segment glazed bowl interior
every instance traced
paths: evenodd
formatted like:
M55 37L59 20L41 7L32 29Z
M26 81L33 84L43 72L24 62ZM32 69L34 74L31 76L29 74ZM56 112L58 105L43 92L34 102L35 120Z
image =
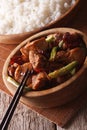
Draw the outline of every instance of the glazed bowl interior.
M56 20L51 22L43 27L41 27L37 29L36 29L33 31L23 33L17 34L4 35L0 35L0 43L11 44L18 44L30 36L34 34L43 30L55 27L64 26L69 22L67 21L70 21L74 15L75 15L78 10L78 9L81 5L82 0L81 2L81 0L76 0L76 3L67 11L57 19Z
M61 33L69 32L72 33L76 32L80 34L80 36L81 34L86 44L87 42L87 36L81 32L75 29L67 28L55 28L57 29L52 29L48 30L38 33L37 34L30 37L24 41L14 49L7 59L4 65L3 72L3 79L6 86L10 91L16 91L16 87L9 83L7 80L8 73L7 72L8 67L11 57L22 47L29 41L30 42L43 36L45 36L49 34L60 32ZM25 93L25 95L23 96L28 97L35 97L49 95L56 92L57 91L61 91L61 90L66 88L66 87L72 83L77 79L80 77L83 72L87 67L87 58L86 58L84 63L80 70L72 77L63 83L59 84L61 85L55 86L52 88L50 88L46 90L36 91L32 91Z

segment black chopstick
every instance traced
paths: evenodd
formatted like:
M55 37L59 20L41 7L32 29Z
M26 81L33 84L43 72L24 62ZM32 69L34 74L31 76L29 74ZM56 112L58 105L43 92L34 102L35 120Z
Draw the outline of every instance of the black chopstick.
M23 92L24 87L28 78L30 73L32 73L28 70L27 70L24 76L22 81L19 86L11 102L9 106L3 119L0 125L0 130L7 130L9 124L13 114L15 110L21 96Z

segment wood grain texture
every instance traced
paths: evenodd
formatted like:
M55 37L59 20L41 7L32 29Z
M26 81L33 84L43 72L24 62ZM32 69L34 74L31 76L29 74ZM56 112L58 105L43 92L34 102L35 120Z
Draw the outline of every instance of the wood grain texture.
M66 127L67 128L61 128L58 126L57 126L49 121L45 118L42 117L38 114L37 114L28 108L24 105L20 103L19 103L12 119L9 126L8 130L87 130L87 105L85 105L85 106L78 114ZM0 95L0 123L2 119L8 106L11 101L11 97L7 95L3 92L1 90Z
M55 125L47 120L48 119L45 119L37 114L31 110L30 110L25 106L23 104L19 103L12 119L9 126L8 130L55 130ZM11 101L11 97L2 92L0 92L0 123L2 119L4 114L5 114L5 112L8 106Z
M70 123L69 121L69 123L65 128L61 128L58 126L57 125L57 130L87 130L87 104L82 108L83 109L79 111L77 115L78 116L74 116L76 117L72 119Z

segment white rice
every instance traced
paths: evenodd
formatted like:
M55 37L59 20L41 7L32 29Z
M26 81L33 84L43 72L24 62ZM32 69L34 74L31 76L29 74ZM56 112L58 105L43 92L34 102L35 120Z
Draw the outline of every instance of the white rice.
M42 27L51 22L55 20L63 14L74 4L76 0L0 0L0 34L16 34L20 33L27 32L31 31L40 27Z

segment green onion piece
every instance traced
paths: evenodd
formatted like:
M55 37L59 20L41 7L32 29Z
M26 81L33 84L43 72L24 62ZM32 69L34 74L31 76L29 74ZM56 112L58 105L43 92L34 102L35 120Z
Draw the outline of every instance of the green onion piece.
M62 47L64 43L64 42L65 41L61 40L58 45L60 49L61 47L62 49Z
M72 62L58 70L55 71L48 74L49 77L53 79L53 78L57 78L58 76L62 76L69 73L70 71L78 65L78 62L76 61L74 61Z
M13 85L18 88L19 87L19 83L12 78L13 77L8 76L7 79L7 81ZM28 88L30 87L25 86L24 90L28 91L32 90L32 88Z
M50 35L46 38L46 42L49 43L53 42L55 39L53 36L54 35Z
M74 68L70 71L71 75L74 75L76 72L76 68Z
M58 47L53 47L52 51L51 52L49 60L53 60L55 58L57 51Z

